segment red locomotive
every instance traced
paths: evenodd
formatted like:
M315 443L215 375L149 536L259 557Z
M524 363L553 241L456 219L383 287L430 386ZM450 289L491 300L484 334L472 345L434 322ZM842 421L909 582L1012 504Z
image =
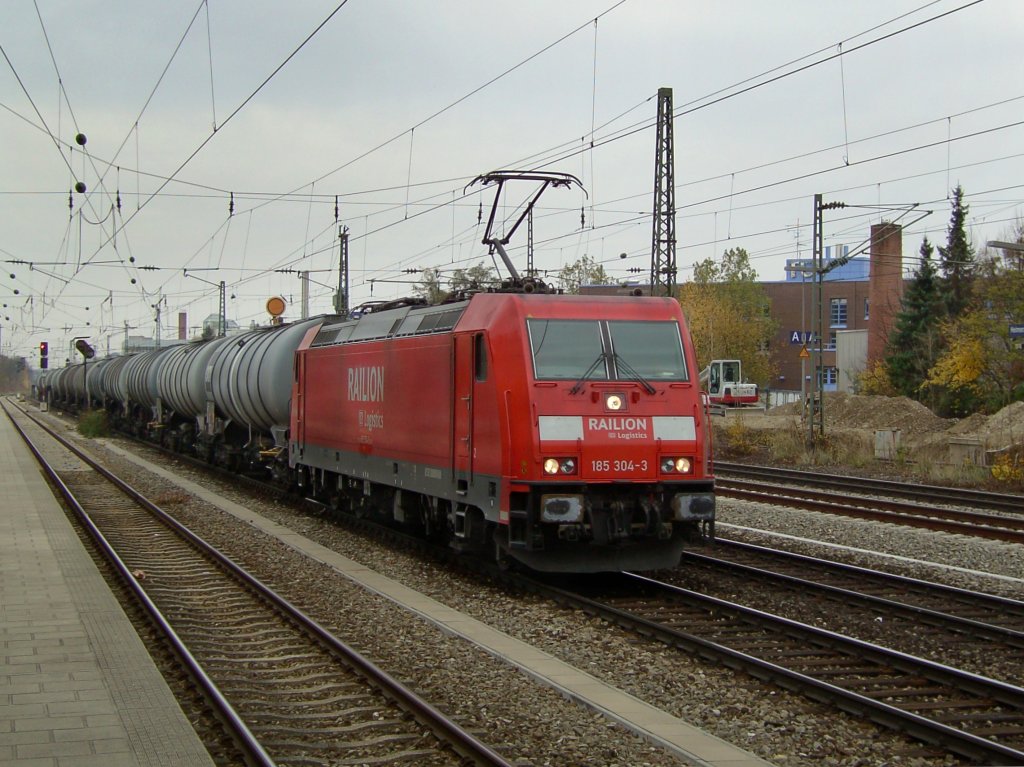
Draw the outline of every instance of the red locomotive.
M501 560L516 560L536 570L584 572L674 567L686 541L713 535L715 505L708 425L692 346L678 302L666 298L565 296L553 294L479 293L464 302L435 306L402 306L349 320L327 320L307 332L296 353L289 436L289 463L304 485L342 509L385 518L443 539L462 550L492 552Z

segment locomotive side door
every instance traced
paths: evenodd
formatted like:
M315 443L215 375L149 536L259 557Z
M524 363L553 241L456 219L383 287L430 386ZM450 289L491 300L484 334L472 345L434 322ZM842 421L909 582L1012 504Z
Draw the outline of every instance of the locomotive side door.
M465 494L472 483L473 469L474 365L474 335L458 334L453 336L454 340L453 357L453 376L452 445L453 477L456 481L458 493Z

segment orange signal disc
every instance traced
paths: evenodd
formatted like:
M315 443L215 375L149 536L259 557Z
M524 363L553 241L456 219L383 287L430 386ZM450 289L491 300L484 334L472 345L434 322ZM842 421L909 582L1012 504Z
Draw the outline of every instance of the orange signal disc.
M284 313L286 306L285 300L279 296L275 296L268 299L266 303L266 309L269 314L274 317L278 317Z

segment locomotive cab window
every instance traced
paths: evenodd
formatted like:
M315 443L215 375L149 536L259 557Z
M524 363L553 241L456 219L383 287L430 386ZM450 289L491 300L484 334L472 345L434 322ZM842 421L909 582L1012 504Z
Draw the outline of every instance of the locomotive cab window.
M539 380L562 379L578 379L586 373L603 354L603 342L600 322L593 321L529 319L527 323L532 350L535 378ZM606 363L602 361L590 373L589 378L593 380L608 380L609 374Z
M682 381L688 380L679 327L676 322L607 321L619 378L631 378L638 375L644 379Z
M678 323L670 321L608 321L548 320L532 318L527 321L533 359L534 375L537 380L658 380L687 381L688 377Z

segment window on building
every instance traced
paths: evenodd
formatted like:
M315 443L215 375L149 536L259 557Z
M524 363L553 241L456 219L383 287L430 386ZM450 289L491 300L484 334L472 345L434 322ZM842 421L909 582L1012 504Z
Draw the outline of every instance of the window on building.
M826 367L823 369L824 383L825 387L834 386L837 384L837 368L833 366L831 367Z
M831 330L829 334L829 339L827 344L825 348L826 351L835 351L837 342L837 334L835 330Z
M869 312L870 306L869 299L865 298L864 301L864 320L870 320Z
M831 298L830 323L832 327L846 327L847 323L847 298Z

